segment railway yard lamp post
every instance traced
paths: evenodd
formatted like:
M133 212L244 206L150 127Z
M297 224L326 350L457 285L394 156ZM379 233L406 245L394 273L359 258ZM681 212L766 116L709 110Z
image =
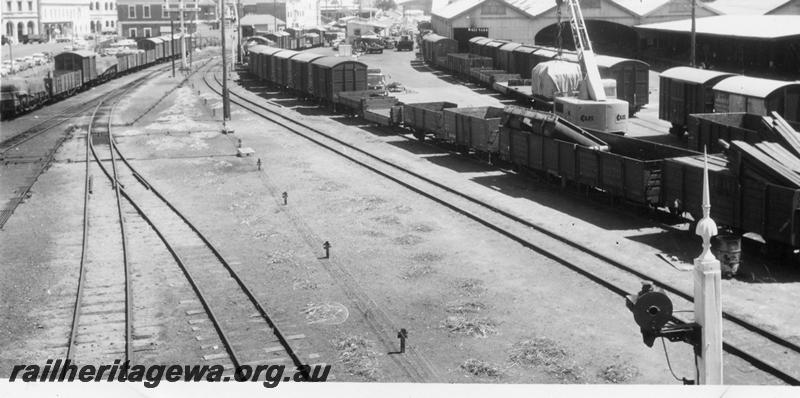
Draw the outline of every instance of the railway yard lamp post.
M174 19L171 15L170 18L170 29L171 35L174 35ZM175 76L175 61L174 57L175 56L171 57L172 75L173 79ZM173 55L175 50L174 45L174 40L171 41L172 45L172 49Z
M640 327L644 343L652 348L655 339L659 338L685 342L692 345L697 365L697 377L696 384L711 385L721 385L723 381L723 357L721 287L721 270L720 263L711 252L711 238L718 233L716 224L710 217L710 200L707 155L706 156L703 177L702 205L703 217L699 220L695 231L702 239L702 253L694 260L693 283L695 322L682 324L672 322L672 303L665 293L653 287L651 282L643 282L642 289L638 294L626 296L626 305L632 311L635 321ZM683 378L684 383L689 384L693 383Z
M721 268L720 261L715 258L710 249L710 239L718 233L716 224L710 217L710 199L707 154L706 154L703 181L702 204L703 216L696 226L696 234L702 237L703 243L703 252L694 261L694 301L695 317L701 328L698 384L721 385L723 381L722 352L722 320L721 297Z

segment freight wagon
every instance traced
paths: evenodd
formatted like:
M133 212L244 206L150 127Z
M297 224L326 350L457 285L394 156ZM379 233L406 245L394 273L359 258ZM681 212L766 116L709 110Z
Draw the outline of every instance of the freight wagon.
M311 89L314 97L328 103L333 103L334 98L339 92L346 91L359 91L367 89L367 65L361 62L345 59L338 57L327 56L316 59L310 62L312 76L311 83L313 86Z
M404 105L402 113L403 126L411 130L416 138L423 140L427 134L440 135L444 125L443 110L447 108L456 108L457 104L449 102L444 101L440 102L417 103Z
M695 113L710 113L714 111L714 96L712 87L722 80L734 74L724 72L712 71L687 67L675 67L662 72L660 76L659 107L659 118L672 124L670 133L680 136L686 131L689 121L689 115Z
M301 93L304 97L308 94L307 89L310 78L310 72L309 63L319 58L323 57L323 55L314 53L306 52L308 53L300 53L290 58L291 78L288 87L296 92Z
M713 87L714 97L714 104L716 112L744 112L767 115L774 110L789 122L800 122L800 81L782 81L743 76L733 76L722 80Z
M453 143L463 151L473 150L486 153L493 153L497 152L499 140L498 135L503 109L495 107L467 107L463 108L447 108L443 110L444 127L435 137L445 142Z

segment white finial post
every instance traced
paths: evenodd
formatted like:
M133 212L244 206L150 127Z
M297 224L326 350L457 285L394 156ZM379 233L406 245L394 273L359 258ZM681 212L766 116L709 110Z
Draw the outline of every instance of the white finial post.
M711 210L707 155L704 151L703 200L702 206L703 218L697 223L696 234L702 237L703 243L703 252L694 262L694 291L695 321L702 327L698 364L698 384L719 385L723 384L722 345L721 277L720 263L711 252L711 238L718 233L716 224L710 217Z

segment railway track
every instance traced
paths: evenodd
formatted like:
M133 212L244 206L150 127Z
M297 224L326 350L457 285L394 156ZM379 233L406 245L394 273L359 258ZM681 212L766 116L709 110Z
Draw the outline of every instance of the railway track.
M73 120L76 115L86 114L110 98L121 96L140 86L153 76L166 70L166 67L161 67L138 78L105 95L99 96L79 105L68 108L59 114L42 122L23 132L3 141L0 145L0 160L7 164L20 162L33 164L24 179L24 185L16 189L16 194L4 208L0 209L0 229L2 229L17 207L27 198L38 179L52 164L59 149L71 136L70 132L57 134L52 131L69 120Z
M112 193L104 194L105 201L116 201L121 228L125 225L124 219L146 226L155 234L189 284L202 308L188 311L189 324L198 324L209 321L226 351L204 355L203 360L221 364L229 371L242 365L293 365L307 375L308 370L292 344L305 337L300 333L284 333L278 327L252 291L215 246L201 233L197 227L135 169L115 145L109 126L105 133L107 138L103 145L108 145L109 158L101 159L92 142L104 132L94 133L87 143L87 176L90 175L88 153L92 151L97 176L105 175L108 183L101 186L95 181L91 190L88 176L86 197L97 195L101 189ZM72 336L80 332L82 316L79 305L91 285L82 281L89 281L90 264L82 264ZM124 334L118 328L103 331L110 339L120 339L125 334L126 359L133 361L131 351L132 315L129 311L125 316L127 321ZM101 247L102 253L117 260L126 258L126 242L123 231L122 246ZM93 214L86 206L84 232L92 224ZM104 106L96 114L110 117L110 107ZM107 269L108 274L114 273L113 278L119 278L123 271ZM130 310L130 283L126 282L125 289ZM69 354L79 352L81 347L70 344ZM139 262L148 262L147 253L140 253ZM71 342L81 342L81 338L70 338ZM111 354L121 352L108 349ZM92 253L91 247L84 252ZM103 164L107 161L110 167Z
M111 363L116 359L123 361L132 361L132 312L133 302L130 283L130 271L123 213L115 169L108 182L101 178L96 180L92 177L105 171L95 148L95 141L108 143L113 105L108 100L101 100L92 114L88 129L85 152L85 182L82 251L79 267L77 291L67 348L66 358L85 363ZM90 162L90 153L95 162Z
M435 181L394 162L378 157L359 147L318 129L296 120L289 110L263 104L264 100L250 93L229 88L233 103L349 160L465 216L582 275L622 297L630 293L629 287L638 286L640 280L649 280L674 295L675 308L689 308L692 302L691 294L586 247L561 234L499 208L478 198L465 194L454 188ZM800 347L788 339L774 334L730 312L723 312L724 350L728 353L740 358L779 381L791 385L800 385ZM205 83L213 91L220 93L218 76L214 73L213 82L204 76ZM676 316L672 319L677 323L688 323L690 319Z

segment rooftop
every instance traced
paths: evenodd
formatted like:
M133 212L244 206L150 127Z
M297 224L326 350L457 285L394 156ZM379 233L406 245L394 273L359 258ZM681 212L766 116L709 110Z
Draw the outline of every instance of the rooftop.
M250 14L241 18L241 25L268 25L275 24L275 16L268 14ZM278 25L286 23L278 17L277 22Z
M700 34L762 39L771 39L800 36L800 16L796 15L724 15L696 19L696 32ZM691 19L641 25L634 27L643 30L651 30L668 31L689 33L691 29Z

